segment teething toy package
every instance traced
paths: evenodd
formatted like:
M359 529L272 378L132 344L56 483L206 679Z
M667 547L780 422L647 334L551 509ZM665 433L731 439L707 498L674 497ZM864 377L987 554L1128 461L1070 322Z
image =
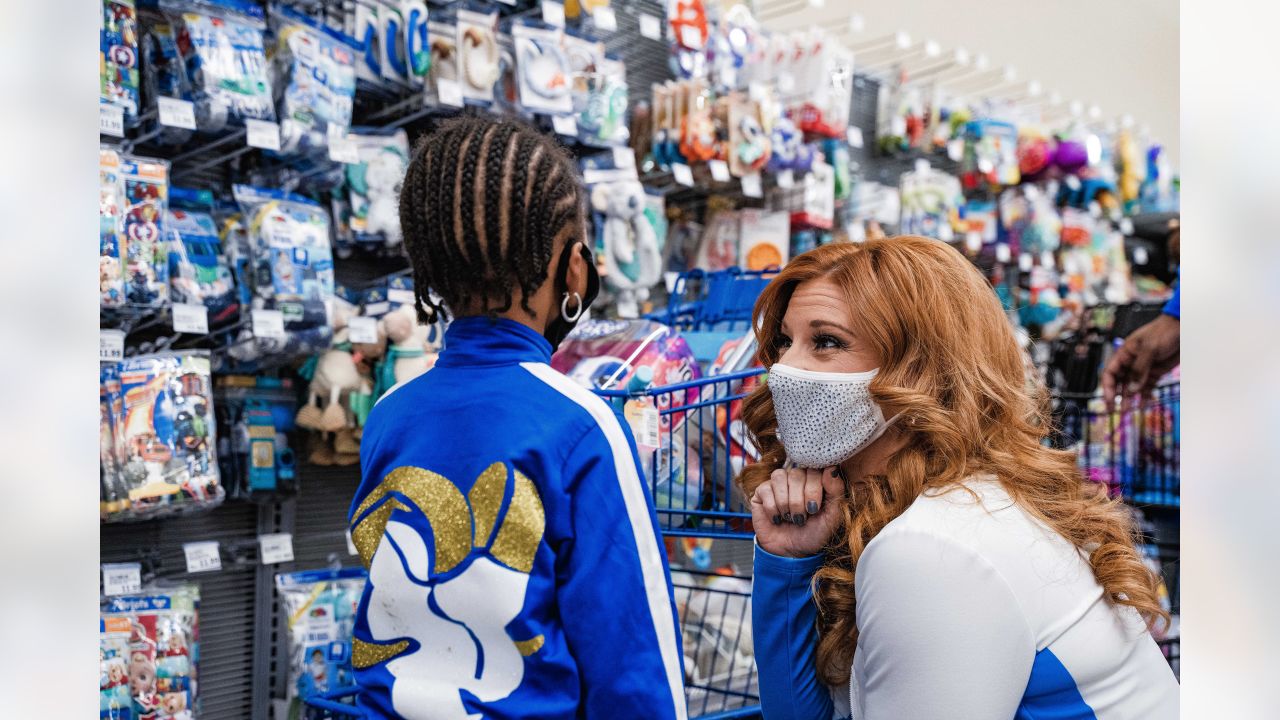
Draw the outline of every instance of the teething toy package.
M625 64L615 57L604 55L598 58L595 72L580 75L586 81L586 94L575 93L573 98L579 136L584 143L598 146L625 145L629 138L629 129L626 123L626 114L629 97L625 74Z
M787 212L770 212L758 209L744 209L739 212L741 249L740 265L748 270L757 271L772 268L781 268L788 259L790 240L790 218Z
M287 155L327 147L329 134L344 134L351 123L356 82L355 51L346 39L290 7L272 5L271 22L276 40L273 60L275 71L283 76L278 81L284 88L279 108L281 130L281 153Z
M457 12L456 24L458 64L462 93L465 100L487 105L493 102L495 85L500 73L499 55L495 30L497 13L460 8Z
M232 122L240 125L246 119L274 121L276 117L264 40L265 20L260 5L246 0L161 0L160 5L178 27L177 39L196 112L197 127L204 132L218 132Z
M443 104L440 89L441 82L459 83L459 64L456 26L450 23L432 21L428 22L429 57L430 57L426 95L429 102L436 104ZM451 102L461 98L450 98Z
M289 680L287 687L290 720L302 717L302 699L352 684L351 643L357 607L366 584L367 574L362 567L335 570L318 570L276 575L276 587L286 618L288 634Z
M402 128L391 133L355 132L348 136L356 145L360 162L345 166L349 212L348 225L355 242L383 244L392 247L402 240L399 216L399 193L409 162L409 147L407 135Z
M311 200L277 189L262 189L236 184L234 195L246 220L252 258L252 273L255 278L253 308L280 310L284 315L286 330L328 326L326 301L334 295L334 276L328 217L323 208Z
M569 113L573 109L570 84L570 69L568 56L563 49L563 32L557 28L541 27L528 23L514 23L512 29L514 43L520 103L526 109L533 112L561 115Z
M102 22L100 30L100 103L117 105L122 109L125 123L128 127L137 123L139 108L138 27L135 0L102 0Z
M100 151L100 295L103 307L117 307L126 304L141 307L160 307L168 303L168 261L164 225L168 201L168 162L124 155L111 148L103 147Z
M197 669L199 661L198 626L199 588L192 584L183 584L172 588L147 589L138 594L108 598L103 601L100 614L100 718L116 720L193 720L197 713Z
M202 304L208 309L209 323L214 325L226 322L237 316L239 308L236 298L232 272L223 254L216 224L211 214L203 210L172 207L166 216L169 235L169 268L172 298L175 303ZM173 188L170 205L191 208L201 207L201 195L210 195L205 191L194 191L182 188ZM209 196L207 205L211 207L213 198Z
M123 453L121 474L128 504L126 508L110 515L109 520L146 518L181 511L210 508L220 503L224 497L215 452L216 442L211 393L210 363L206 352L193 351L128 358L120 364L120 390L123 400L122 418L116 429Z

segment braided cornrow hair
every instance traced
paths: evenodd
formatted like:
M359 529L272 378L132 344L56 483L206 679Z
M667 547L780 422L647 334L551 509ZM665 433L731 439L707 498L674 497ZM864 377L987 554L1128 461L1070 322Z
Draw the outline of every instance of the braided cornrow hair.
M455 310L476 308L492 317L511 308L518 290L522 309L535 315L528 300L548 278L553 252L564 242L583 237L586 199L570 155L552 138L517 120L466 115L446 121L418 144L404 180L400 203L404 243L414 274L417 315L422 322L431 323ZM432 290L441 301L432 300Z

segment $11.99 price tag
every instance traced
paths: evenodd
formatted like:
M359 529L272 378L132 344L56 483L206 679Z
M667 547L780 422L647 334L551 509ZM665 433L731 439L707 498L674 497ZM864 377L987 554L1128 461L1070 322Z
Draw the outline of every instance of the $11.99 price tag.
M103 588L103 594L107 596L114 596L141 592L141 567L139 563L102 564Z
M183 546L188 573L208 572L222 570L218 541L214 541L187 542Z

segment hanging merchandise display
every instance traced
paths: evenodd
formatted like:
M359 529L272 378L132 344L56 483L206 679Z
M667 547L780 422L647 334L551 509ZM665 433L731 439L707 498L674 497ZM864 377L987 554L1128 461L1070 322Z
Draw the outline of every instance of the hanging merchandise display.
M214 204L212 193L176 187L170 190L170 209L165 217L169 239L169 273L172 302L206 306L210 326L222 324L238 316L239 310L232 273L222 249L216 222L211 213Z
M452 105L460 105L462 101L461 89L458 84L460 80L457 38L457 27L452 24L433 20L428 23L429 67L427 89L427 99L437 104ZM443 93L441 88L442 84L446 86Z
M214 407L218 425L218 458L221 477L229 499L252 500L264 494L290 492L296 489L297 465L296 455L290 443L289 434L295 430L293 419L297 398L291 378L272 378L241 375L217 376L214 394Z
M562 46L564 32L556 28L538 27L529 23L515 23L512 29L515 53L518 64L519 101L524 108L535 112L562 115L571 111L573 107L570 82L571 72L568 56Z
M945 242L953 241L959 224L959 209L964 200L960 181L953 176L931 168L928 163L921 161L913 171L903 174L900 179L901 209L900 231L904 234L911 234L937 238Z
M640 306L648 300L650 288L661 280L662 264L661 244L648 213L644 187L638 182L620 181L597 184L591 191L591 205L597 216L598 238L597 245L603 248L604 270L602 274L606 288L616 295L618 317L633 318L639 315Z
M352 636L357 607L365 586L367 575L363 568L348 568L340 570L313 570L277 575L275 581L287 627L288 665L288 718L304 718L303 700L340 687L350 686L352 679ZM307 711L305 717L313 717L312 711Z
M140 80L138 56L139 52L138 19L134 0L102 0L102 22L100 32L100 103L117 107L122 114L124 123L131 126L137 123L139 108L139 92Z
M740 214L740 234L742 253L739 265L748 270L757 271L775 268L779 269L789 260L789 239L790 219L785 212L768 212L752 209L743 209Z
M160 307L168 302L168 252L166 221L168 202L168 163L162 160L129 156L104 146L99 153L100 185L100 294L102 307Z
M458 65L464 100L487 104L493 103L495 86L500 74L500 59L496 36L496 13L464 9L458 11L456 20Z
M150 588L138 594L103 599L100 615L100 718L115 720L191 720L198 716L197 669L199 662L198 610L200 594L197 585L183 584L174 587Z
M272 30L276 38L275 58L276 69L284 78L281 82L284 88L280 101L281 151L287 154L304 152L327 147L329 136L345 134L351 123L355 89L355 54L349 45L335 37L310 18L286 6L273 6L271 16Z
M389 133L357 130L347 135L355 145L359 162L346 164L346 183L349 214L347 226L355 243L376 243L388 246L398 245L402 239L399 214L399 199L400 189L409 161L409 147L407 135L401 128Z

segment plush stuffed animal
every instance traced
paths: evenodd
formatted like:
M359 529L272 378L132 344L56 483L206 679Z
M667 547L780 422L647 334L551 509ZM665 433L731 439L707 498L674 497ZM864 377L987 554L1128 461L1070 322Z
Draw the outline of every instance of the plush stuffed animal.
M401 242L401 231L399 215L399 192L407 164L407 160L396 147L388 145L367 163L365 174L369 204L367 222L368 231L372 234L383 234L389 247Z
M605 268L604 279L617 296L619 317L638 318L640 304L649 298L649 289L661 279L662 262L656 234L645 214L646 200L643 186L637 182L616 182L597 185L592 192L592 205L595 210L604 215L603 231Z
M348 337L348 321L355 313L355 308L347 303L335 300L333 313L334 335L331 347L304 367L302 374L310 379L307 404L300 408L294 420L298 426L320 433L315 439L309 459L315 465L339 464L346 465L358 462L359 445L354 436L355 420L348 408L349 397L368 383L360 373Z
M434 365L439 347L433 340L435 327L418 325L416 312L411 305L403 305L384 316L381 323L389 344L385 356L375 371L374 398L379 398L394 386L408 381L427 371Z

